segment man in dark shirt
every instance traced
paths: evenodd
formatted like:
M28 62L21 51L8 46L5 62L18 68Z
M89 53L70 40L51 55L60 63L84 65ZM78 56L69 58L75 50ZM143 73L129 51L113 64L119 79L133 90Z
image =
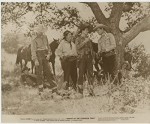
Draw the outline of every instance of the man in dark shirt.
M79 71L78 85L79 93L83 94L83 88L84 76L86 76L88 80L89 85L90 93L94 93L92 92L93 86L93 59L94 61L93 54L93 50L91 42L91 40L88 36L88 35L90 28L88 25L84 25L84 26L80 28L80 31L78 36L75 41L78 55L79 61L78 63Z

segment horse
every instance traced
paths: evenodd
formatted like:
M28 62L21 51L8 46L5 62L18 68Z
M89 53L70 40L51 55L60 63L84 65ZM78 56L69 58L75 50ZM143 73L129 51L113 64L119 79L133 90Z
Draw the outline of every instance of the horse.
M16 64L20 64L21 66L21 71L23 67L22 64L22 60L26 61L25 62L24 68L25 67L26 67L27 64L30 60L31 62L32 69L32 73L33 75L34 62L31 57L31 44L27 47L20 47L18 50L17 55ZM55 52L59 44L59 40L54 39L54 41L52 41L49 45L49 46L51 49L52 55L50 57L49 62L53 63L52 64L53 72L55 76L55 56L56 58Z
M55 52L58 47L59 44L59 40L53 39L55 41L53 41L49 44L52 54L50 57L49 62L53 63L52 64L53 72L55 76L55 60L56 56Z
M94 58L94 62L95 60L94 66L96 70L94 72L94 78L95 76L98 81L104 80L105 76L104 78L103 64L101 60L101 58L102 57L98 56L98 43L92 42L91 41L92 47L92 48L95 54Z
M20 64L21 68L22 71L23 67L27 67L26 66L29 61L30 63L31 61L32 73L33 74L34 63L32 59L31 58L31 43L29 46L23 47L23 46L19 48L17 52L16 65ZM26 61L25 62L24 66L23 65L22 60Z

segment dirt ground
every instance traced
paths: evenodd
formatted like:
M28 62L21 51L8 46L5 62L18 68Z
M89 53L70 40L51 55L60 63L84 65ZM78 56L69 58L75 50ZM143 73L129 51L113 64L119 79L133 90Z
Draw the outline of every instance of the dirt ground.
M12 114L16 115L37 114L86 114L90 113L92 114L107 113L111 114L124 113L131 113L129 114L143 112L141 113L147 112L150 110L149 105L150 107L150 99L145 94L145 99L142 95L141 97L143 97L143 100L138 101L138 100L137 96L131 95L128 99L127 97L128 104L121 96L121 91L117 91L113 92L110 96L109 94L97 96L89 97L84 97L81 99L63 99L61 100L49 98L42 99L38 96L38 92L37 89L33 89L35 88L21 86L17 88L10 91L8 91L2 94L2 114L8 114L12 115ZM48 97L52 94L46 93L45 93Z

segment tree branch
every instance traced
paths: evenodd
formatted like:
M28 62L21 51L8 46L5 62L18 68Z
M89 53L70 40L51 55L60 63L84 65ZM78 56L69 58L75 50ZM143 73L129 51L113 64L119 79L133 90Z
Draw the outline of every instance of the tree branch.
M123 44L126 45L136 37L140 32L144 32L145 31L150 30L150 16L146 16L145 18L141 20L141 21L131 28L131 30L124 34L123 37L124 41L123 39Z
M98 23L102 23L107 25L108 24L108 20L104 15L98 4L99 3L93 2L83 2L86 4L90 7L92 11L95 16L95 17L98 22Z
M123 9L124 3L120 2L122 3L118 2L114 2L116 3L113 3L113 7L111 12L110 19L111 24L114 26L115 29L116 27L119 28L119 24L122 13Z

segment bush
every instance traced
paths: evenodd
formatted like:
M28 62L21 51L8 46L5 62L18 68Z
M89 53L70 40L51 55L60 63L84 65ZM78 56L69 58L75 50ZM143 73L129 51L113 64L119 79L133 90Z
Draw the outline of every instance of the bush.
M137 75L136 73L135 77L143 76L142 77L146 78L150 76L150 63L149 56L142 56L140 57L141 61L138 63L137 70Z
M133 57L132 61L132 65L133 64L135 65L135 69L136 73L134 76L136 77L140 77L141 76L145 78L149 77L150 75L150 54L147 54L145 49L144 45L140 45L135 47L131 50L130 48L130 54L131 52Z
M7 70L9 71L4 70L6 71L2 70L2 91L4 92L9 91L17 87L21 84L20 80L20 76L21 72L20 67L16 66L13 71L11 71Z
M11 54L16 53L17 53L18 47L19 47L18 44L19 44L18 37L16 34L12 33L7 33L9 34L6 34L3 42L2 43L2 49L3 47L5 51L9 53L13 53Z

